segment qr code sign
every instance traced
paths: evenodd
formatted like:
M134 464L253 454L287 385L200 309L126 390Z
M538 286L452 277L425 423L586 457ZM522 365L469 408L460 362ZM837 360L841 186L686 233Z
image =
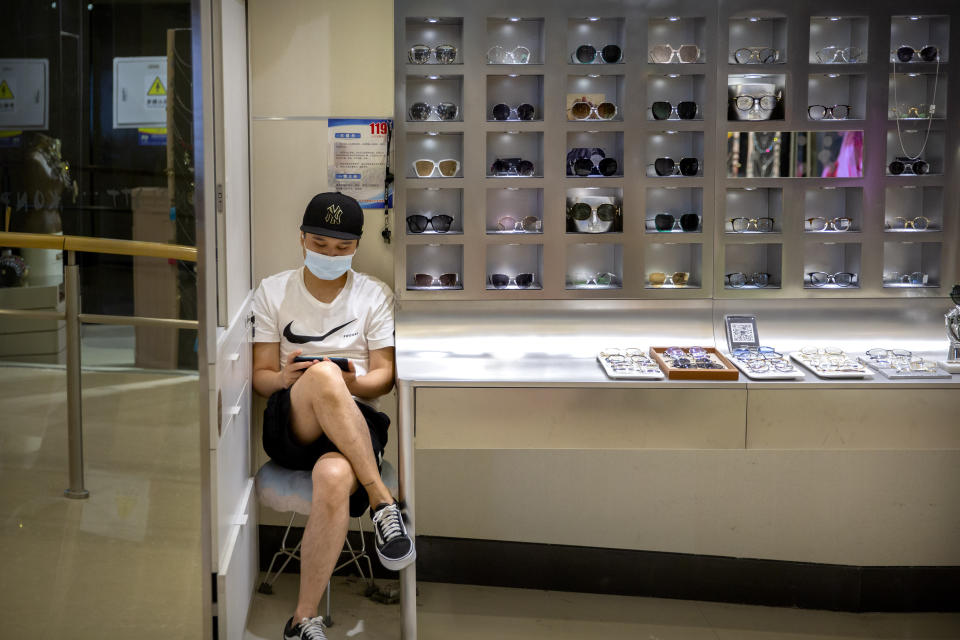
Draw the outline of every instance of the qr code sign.
M751 343L755 341L755 336L752 323L731 323L730 327L732 342L737 343Z

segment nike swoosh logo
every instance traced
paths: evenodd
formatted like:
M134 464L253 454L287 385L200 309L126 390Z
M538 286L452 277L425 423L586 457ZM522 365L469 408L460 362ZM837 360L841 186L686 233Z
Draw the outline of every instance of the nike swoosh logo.
M311 342L321 342L337 331L357 320L353 319L335 328L320 336L299 335L292 332L292 321L284 328L283 335L289 342L297 344L305 344Z

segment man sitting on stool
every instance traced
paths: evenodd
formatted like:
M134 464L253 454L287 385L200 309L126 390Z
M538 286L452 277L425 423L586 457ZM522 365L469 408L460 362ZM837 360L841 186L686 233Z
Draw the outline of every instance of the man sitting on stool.
M307 204L299 234L305 266L264 278L252 302L255 319L253 382L256 392L269 398L263 421L263 447L271 459L285 468L312 470L313 500L302 542L300 588L297 608L284 628L284 639L324 640L322 619L315 614L345 540L350 516L358 517L371 507L378 556L386 568L398 571L416 560L415 546L405 527L398 505L380 478L379 468L387 439L388 417L377 410L377 399L391 390L394 383L394 343L393 294L386 284L370 276L353 271L350 266L362 233L363 212L356 200L339 193L321 193ZM330 357L346 359L344 370ZM311 357L310 361L295 361L298 356Z

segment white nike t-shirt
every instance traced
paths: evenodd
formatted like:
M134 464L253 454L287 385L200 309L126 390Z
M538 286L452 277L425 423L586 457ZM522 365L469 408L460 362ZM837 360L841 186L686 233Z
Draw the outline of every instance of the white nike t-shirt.
M391 289L377 278L350 270L345 285L333 301L326 303L317 300L305 287L303 267L273 275L263 279L254 296L255 333L254 342L280 342L280 367L294 350L303 349L303 356L345 357L354 362L357 376L366 374L369 367L369 351L394 346L394 298ZM357 399L378 409L378 399Z

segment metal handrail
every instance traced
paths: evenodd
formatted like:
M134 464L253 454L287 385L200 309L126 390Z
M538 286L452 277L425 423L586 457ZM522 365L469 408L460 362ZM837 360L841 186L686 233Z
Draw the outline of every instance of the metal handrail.
M0 232L0 247L44 249L65 251L64 282L65 311L0 309L0 316L14 316L28 318L48 318L66 321L67 356L66 360L69 467L70 485L64 492L67 497L77 499L89 498L89 493L84 486L84 473L82 435L80 323L134 325L192 329L199 329L198 320L189 320L80 313L79 267L76 261L76 253L81 252L163 258L194 262L197 260L197 249L193 247L150 242L95 238L91 237L10 232Z
M99 238L83 236L42 234L13 232L0 232L0 247L48 249L96 253L165 258L193 262L197 261L197 249L189 246L151 242Z

